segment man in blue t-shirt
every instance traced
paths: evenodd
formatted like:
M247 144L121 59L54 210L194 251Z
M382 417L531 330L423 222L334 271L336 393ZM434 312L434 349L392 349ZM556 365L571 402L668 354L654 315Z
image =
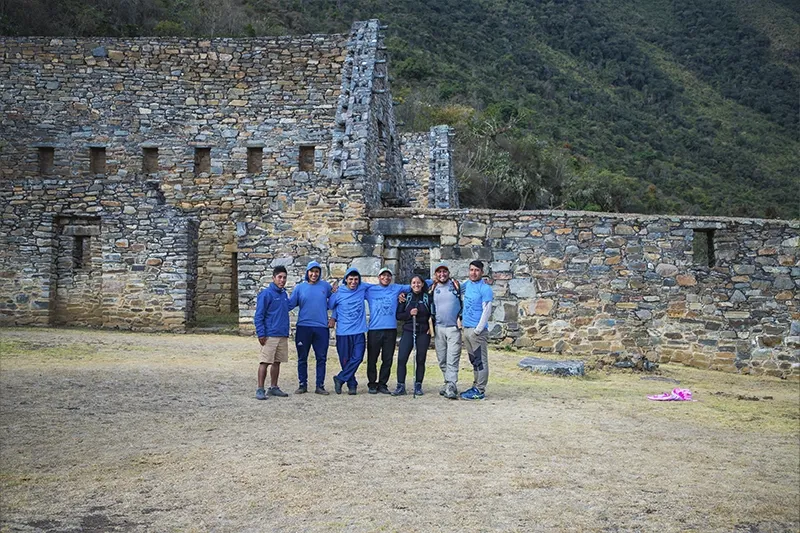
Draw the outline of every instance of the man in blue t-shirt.
M369 308L369 320L367 338L367 364L368 390L370 394L382 393L391 394L387 384L390 377L397 337L397 327L396 310L398 302L398 297L401 293L410 291L410 286L393 284L393 273L389 268L383 267L379 273L379 285L367 284L366 297ZM380 354L381 358L380 375L377 371L377 361Z
M332 286L326 281L321 279L321 266L317 261L312 261L307 264L304 282L295 287L289 300L289 311L299 306L299 310L295 334L295 340L298 357L298 376L299 386L295 394L307 393L308 373L308 355L313 346L316 362L316 381L315 394L329 395L324 386L329 337L328 300L332 292Z
M493 293L490 286L483 281L484 264L477 259L469 264L469 278L462 286L464 301L462 320L464 328L463 339L474 373L474 381L472 387L459 395L463 399L484 399L489 374L488 359L488 333L487 328L492 309Z

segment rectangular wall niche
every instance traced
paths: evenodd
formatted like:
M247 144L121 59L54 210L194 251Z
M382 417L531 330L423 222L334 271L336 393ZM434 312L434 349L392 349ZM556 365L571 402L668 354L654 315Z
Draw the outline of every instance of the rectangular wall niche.
M75 235L73 238L72 263L72 267L74 271L83 270L87 267L91 258L90 256L91 244L90 236L86 235Z
M299 170L307 172L313 171L315 167L315 146L301 146L299 156Z
M261 173L263 169L263 147L247 147L247 172L255 174L256 173Z
M714 246L714 229L695 229L693 232L693 262L695 266L711 267L715 266Z
M54 165L54 147L38 147L38 166L40 175L49 175L53 173Z
M211 170L211 147L196 147L194 155L194 174L197 176L204 173L208 174Z
M90 172L93 174L106 174L106 147L90 147Z
M142 169L144 173L154 173L158 172L158 163L159 151L157 147L143 147L143 164Z

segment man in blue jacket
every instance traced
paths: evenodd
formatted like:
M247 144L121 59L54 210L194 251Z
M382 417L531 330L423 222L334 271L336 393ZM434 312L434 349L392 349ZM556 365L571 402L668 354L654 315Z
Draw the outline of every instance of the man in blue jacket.
M314 260L307 264L304 282L295 287L289 300L289 310L299 307L298 318L295 333L295 340L298 358L298 374L299 386L295 393L300 394L307 392L308 374L308 355L313 346L316 361L316 381L315 394L329 395L324 386L329 339L328 300L332 292L332 286L326 281L320 279L322 270L320 264Z
M257 336L261 346L260 361L258 372L258 387L256 393L256 400L266 400L268 395L283 397L289 396L278 388L278 380L281 362L288 362L288 339L290 326L289 317L289 300L285 290L287 271L284 266L278 266L273 269L273 282L259 293L254 320ZM270 364L270 386L265 393L264 386L268 368Z

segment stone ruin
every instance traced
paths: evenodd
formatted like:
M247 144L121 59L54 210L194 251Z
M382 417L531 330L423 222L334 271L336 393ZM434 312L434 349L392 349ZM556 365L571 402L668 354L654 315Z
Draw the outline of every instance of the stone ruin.
M395 122L383 28L374 20L355 23L349 34L247 39L151 39L0 38L0 211L0 325L70 325L150 331L185 331L199 315L238 313L241 332L250 333L257 291L270 280L273 266L286 265L291 285L302 277L307 261L319 259L333 279L353 264L368 278L385 265L395 270L397 281L406 281L413 272L427 273L440 260L448 261L455 276L465 278L469 261L483 259L496 298L490 333L497 343L602 362L679 362L695 367L800 378L800 221L550 211L509 212L459 208L451 155L452 130L442 125L424 133L400 133Z

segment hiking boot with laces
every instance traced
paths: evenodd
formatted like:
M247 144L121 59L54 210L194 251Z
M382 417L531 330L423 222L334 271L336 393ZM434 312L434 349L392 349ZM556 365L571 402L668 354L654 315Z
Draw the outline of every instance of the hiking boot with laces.
M334 385L334 389L336 394L341 394L342 392L342 387L344 382L336 376L333 376Z
M416 382L414 386L414 395L417 396L422 396L423 394L422 383L418 382Z
M307 385L300 385L294 392L294 394L303 394L308 392Z
M455 383L449 382L445 390L444 397L448 399L454 399L452 400L458 399L458 393L457 388Z
M264 388L257 388L255 396L257 400L266 400L267 398Z
M378 392L378 387L375 385L368 385L368 393L371 394L377 394Z
M387 386L385 385L378 385L377 392L381 394L391 394L391 392Z
M322 395L329 395L329 392L322 386L318 386L315 390L315 394Z
M288 394L282 391L278 386L273 386L275 387L269 387L267 390L267 395L271 396L282 397L288 397Z
M391 392L391 395L394 396L406 395L406 388L404 384L398 384L395 390Z

